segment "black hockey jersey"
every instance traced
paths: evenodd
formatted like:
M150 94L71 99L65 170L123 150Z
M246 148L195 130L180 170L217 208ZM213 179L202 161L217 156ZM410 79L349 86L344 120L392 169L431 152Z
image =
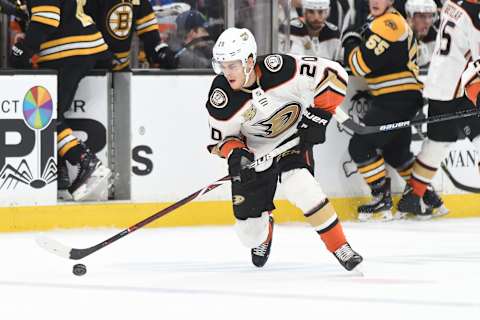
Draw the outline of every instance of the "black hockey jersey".
M91 17L84 13L83 6L86 0L27 0L27 5L31 18L29 26L26 32L25 42L28 47L39 56L37 63L42 64L67 59L77 59L81 57L107 55L108 47L101 34L97 29Z
M129 58L133 32L134 30L144 43L146 52L148 57L152 56L155 46L159 45L160 39L158 32L158 24L152 8L148 0L89 0L86 5L85 12L92 16L99 29L102 33L105 39L116 59L116 63L113 68L114 71L120 71L128 68L130 64Z
M364 77L372 95L376 96L406 91L421 91L423 84L418 80L419 69L417 63L417 43L412 31L405 19L394 9L390 9L384 14L378 17L369 19L368 26L363 35L364 40L359 46L352 48L346 48L345 52L346 62L352 71L354 75Z

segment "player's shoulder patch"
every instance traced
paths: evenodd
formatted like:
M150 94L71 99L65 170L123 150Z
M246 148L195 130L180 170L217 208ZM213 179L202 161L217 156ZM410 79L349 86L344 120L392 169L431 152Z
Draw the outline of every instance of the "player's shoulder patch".
M379 17L374 19L370 25L370 28L372 32L380 36L386 40L391 42L395 42L403 39L407 37L408 33L408 28L406 20L397 12L389 12Z
M262 56L258 57L257 61L257 65L260 69L261 75L261 84L263 89L266 89L277 86L291 79L295 76L296 70L296 62L295 58L289 55L285 54L269 54L271 55Z
M265 56L264 61L265 68L271 72L275 73L276 72L280 71L283 65L283 57L279 54L273 54Z
M478 3L474 3L467 1L457 1L456 4L461 6L466 12L468 15L474 26L477 30L480 30L480 6Z
M340 38L340 33L338 29L338 27L331 23L327 22L324 28L320 31L319 38L320 41L326 41L332 39Z
M224 76L218 74L215 78L210 89L206 106L209 113L212 117L218 120L227 120L233 116L250 98L249 95L241 91L233 91Z
M306 36L308 35L308 31L307 28L301 19L297 18L294 19L290 21L290 33L291 35L301 37Z

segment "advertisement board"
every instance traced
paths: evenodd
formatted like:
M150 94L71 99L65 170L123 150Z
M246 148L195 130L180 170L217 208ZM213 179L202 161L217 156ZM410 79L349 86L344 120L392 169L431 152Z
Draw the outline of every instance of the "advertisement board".
M0 206L52 205L56 203L57 193L56 172L57 174L56 155L55 127L57 95L56 75L51 73L35 74L22 74L10 75L0 73L0 87L9 89L0 91Z

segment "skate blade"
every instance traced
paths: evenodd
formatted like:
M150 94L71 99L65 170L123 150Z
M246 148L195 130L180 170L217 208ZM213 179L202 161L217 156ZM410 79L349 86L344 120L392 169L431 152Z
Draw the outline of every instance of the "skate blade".
M416 215L411 213L401 212L397 212L395 215L395 220L400 220L402 219L409 220L426 221L444 216L450 212L448 211L441 211L435 212L435 210L432 214L428 215Z
M83 200L94 192L98 186L102 184L105 180L109 179L112 173L110 169L102 165L100 165L87 180L84 184L77 189L72 195L73 199L76 201L81 201Z
M381 222L385 222L393 220L393 216L391 211L389 210L384 210L386 211L382 211L374 213L359 213L358 216L358 220L361 222L374 221Z

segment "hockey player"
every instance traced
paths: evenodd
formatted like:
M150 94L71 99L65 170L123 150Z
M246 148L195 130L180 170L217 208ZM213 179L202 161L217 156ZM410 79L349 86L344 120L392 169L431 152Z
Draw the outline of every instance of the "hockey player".
M56 122L57 130L57 145L59 161L66 160L73 165L78 165L79 169L77 176L68 189L74 200L81 200L91 193L97 185L110 176L110 171L73 133L63 115L70 107L80 81L93 67L97 60L109 58L108 47L101 34L96 28L92 20L83 10L84 1L68 0L61 1L55 0L27 0L30 18L30 23L26 31L25 39L18 41L12 48L11 61L15 68L32 68L32 55L38 56L37 62L40 68L57 69L58 87L58 118Z
M451 113L459 110L479 107L478 95L479 91L480 57L480 4L476 1L446 1L441 12L440 26L425 86L424 94L429 100L428 117ZM476 148L480 151L480 119L476 116L437 123L429 124L427 134L428 139L424 141L422 148L416 159L411 177L398 206L398 210L404 215L411 213L422 219L432 218L432 210L421 201L431 181L445 156L450 145L459 139L461 131L472 141Z
M161 44L158 29L158 23L151 5L148 0L107 0L103 1L86 1L85 12L92 17L101 32L114 55L113 66L100 66L110 68L114 71L124 71L129 69L130 65L130 54L133 32L135 31L143 43L145 52L150 65L160 64L161 68L172 68L169 62L173 62L173 55L166 44Z
M407 14L407 19L411 27L418 42L418 57L417 61L420 68L427 68L433 53L437 31L433 24L437 13L437 6L434 0L408 0L405 5L405 9Z
M290 38L291 44L290 53L294 54L315 56L337 61L340 48L340 33L338 27L327 21L330 11L330 0L303 0L303 4L304 18L296 18L290 21Z
M218 75L213 81L206 106L209 114L211 143L208 148L213 153L227 159L232 183L232 201L237 233L242 243L250 249L254 266L262 267L267 261L271 249L274 221L271 212L275 209L273 199L278 181L287 199L301 209L309 223L313 226L328 249L347 270L352 270L362 261L362 257L350 248L334 208L312 175L309 155L303 151L312 145L324 142L326 126L339 104L343 101L347 83L347 73L338 63L315 57L298 57L278 54L256 57L257 45L251 32L247 29L229 28L220 35L213 49L213 68ZM301 145L289 150L270 162L254 169L245 169L244 165L293 138L298 133L301 138Z
M419 109L423 106L422 95L422 84L418 79L418 67L416 63L417 45L412 31L405 19L393 8L393 0L369 0L370 15L367 20L367 25L360 30L346 32L343 37L343 42L345 49L345 61L351 69L354 75L365 78L372 96L372 104L364 118L365 125L378 125L412 119ZM349 153L357 165L358 170L370 188L373 198L371 202L358 207L359 220L367 220L378 216L382 219L389 220L393 218L391 210L392 202L390 187L390 181L387 177L385 166L385 162L392 166L405 179L409 178L414 160L414 156L410 150L411 138L411 128L369 135L362 135L354 134L349 144ZM431 205L440 206L439 198L432 196ZM433 191L429 191L427 196L436 195Z

